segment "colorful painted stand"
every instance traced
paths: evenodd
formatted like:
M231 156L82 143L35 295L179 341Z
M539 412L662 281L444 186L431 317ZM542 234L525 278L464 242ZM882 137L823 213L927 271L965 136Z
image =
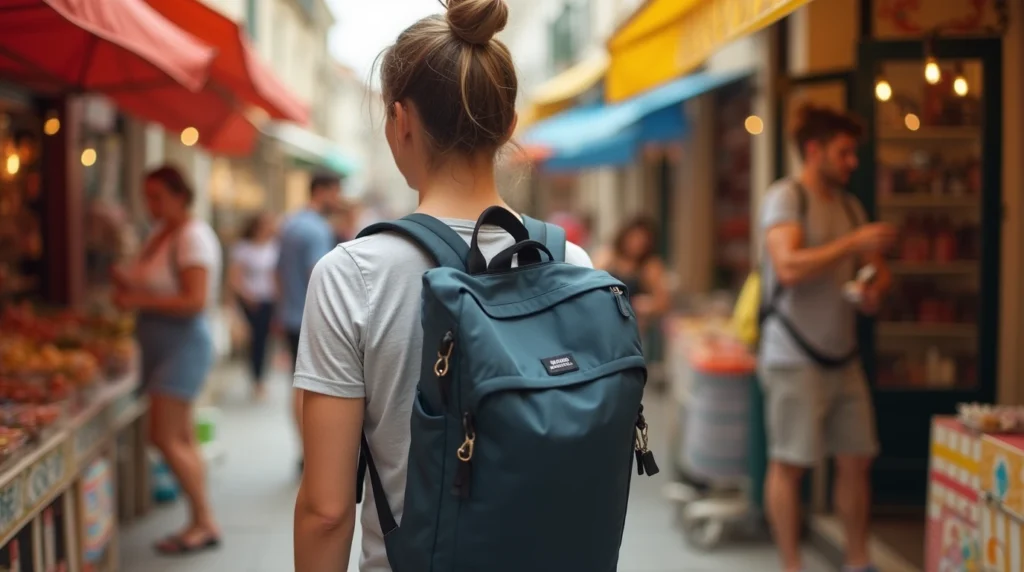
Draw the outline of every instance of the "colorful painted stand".
M1024 568L1024 436L1010 435L983 435L963 426L953 418L940 417L933 419L925 564L925 572L1021 572Z

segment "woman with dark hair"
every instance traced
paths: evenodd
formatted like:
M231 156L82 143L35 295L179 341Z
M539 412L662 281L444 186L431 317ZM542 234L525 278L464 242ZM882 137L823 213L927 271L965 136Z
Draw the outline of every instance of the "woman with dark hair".
M665 267L656 251L658 240L656 225L649 218L641 216L629 221L620 228L610 249L606 249L595 257L595 267L605 270L623 282L629 291L631 305L636 313L642 331L655 324L657 320L669 310L670 296Z
M125 268L114 271L114 302L120 309L137 312L137 336L142 356L142 389L150 395L150 437L177 479L190 504L191 522L181 531L157 543L156 549L163 554L183 554L216 547L219 543L220 532L213 515L206 489L204 461L196 438L193 417L193 403L200 391L213 364L213 344L207 312L218 289L221 266L221 251L217 237L208 224L191 216L190 208L194 198L193 191L177 169L166 166L147 174L144 187L145 202L155 225L138 258Z
M268 340L274 313L277 292L275 275L279 253L275 222L269 213L261 213L252 217L245 226L241 240L232 248L228 276L229 286L239 303L250 327L250 370L254 386L254 395L257 400L262 400L265 396L264 378Z

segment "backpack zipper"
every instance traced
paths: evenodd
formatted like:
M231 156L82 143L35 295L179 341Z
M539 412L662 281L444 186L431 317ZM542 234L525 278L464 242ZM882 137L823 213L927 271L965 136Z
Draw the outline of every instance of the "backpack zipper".
M448 375L450 367L450 363L454 347L454 337L453 332L449 330L444 335L440 344L433 370L438 379L440 394L443 403L447 408L450 398L451 384L451 380Z
M657 474L660 470L655 460L654 455L648 448L648 426L645 418L643 414L643 405L641 405L639 410L635 428L635 432L634 453L636 457L638 474L643 475L646 473L649 477Z
M463 416L464 441L456 452L457 457L460 462L457 468L453 483L453 493L461 499L465 499L469 498L472 469L471 463L474 453L476 435L472 415L467 411Z
M621 315L626 318L632 317L627 306L628 302L625 297L623 290L620 287L614 286L609 289L615 297L618 309Z

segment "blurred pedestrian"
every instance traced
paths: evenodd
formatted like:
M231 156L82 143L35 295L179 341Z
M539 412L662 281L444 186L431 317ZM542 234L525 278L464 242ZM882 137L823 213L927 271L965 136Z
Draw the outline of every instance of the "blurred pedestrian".
M330 215L330 220L335 236L335 240L338 245L353 239L357 234L358 214L358 205L348 200L340 200L338 206Z
M558 212L551 215L548 221L561 227L565 230L567 240L575 244L579 245L586 250L589 246L590 240L590 230L587 216L581 217L568 212Z
M625 284L628 291L631 304L636 314L642 332L657 324L659 320L670 308L670 292L667 273L663 262L656 252L658 239L655 223L646 216L638 216L624 224L619 230L611 246L601 251L595 258L595 267L607 271Z
M193 405L215 360L208 312L217 293L221 270L221 249L215 233L206 222L192 217L189 212L195 195L178 170L167 165L147 174L144 187L146 204L155 225L139 256L124 269L115 269L113 276L115 287L114 302L119 308L137 312L137 337L141 348L143 390L149 394L150 438L177 479L189 502L191 520L183 530L158 542L155 549L164 554L184 554L219 546L220 531L214 517L207 492L203 457L195 433Z
M312 177L310 185L310 199L306 208L291 216L283 225L280 236L280 250L277 272L280 299L279 318L291 353L293 368L299 354L302 320L311 273L319 260L338 244L333 230L327 218L337 207L341 197L341 182L338 176L327 174L318 174ZM293 414L297 428L301 431L302 391L296 388L293 392ZM300 458L299 465L300 471L303 463Z
M853 117L825 108L804 106L792 136L804 163L798 176L775 182L766 193L760 218L768 256L762 272L762 326L758 364L760 381L764 389L770 462L765 488L766 507L785 572L802 571L800 544L800 490L806 470L819 465L826 455L835 455L834 504L846 529L846 571L866 572L874 569L869 562L868 543L871 463L878 450L872 402L856 342L856 312L875 313L891 281L882 254L896 239L896 231L890 224L869 224L860 202L845 190L858 163L858 142L863 130ZM844 284L853 280L860 265L872 264L875 275L861 284L855 300L844 299Z
M279 248L276 235L277 229L273 217L268 213L260 213L252 217L245 226L241 239L232 249L228 276L229 286L246 318L250 333L249 367L254 387L254 397L258 400L264 400L266 393L265 378L267 347L277 296L276 270L278 262Z
M362 572L392 571L376 507L389 506L401 521L407 474L414 469L409 466L410 442L425 436L411 433L410 422L417 396L424 345L420 321L423 274L436 265L417 243L393 233L383 233L345 243L322 260L311 281L294 385L305 390L302 427L306 464L295 509L295 571L308 572L347 569L355 524L357 463L361 434L372 451L381 489L369 486L362 513ZM483 231L473 236L477 218L488 208L497 205L509 209L499 195L495 178L495 155L515 131L517 79L512 57L495 35L507 23L508 7L504 0L448 0L446 16L429 16L407 28L381 58L381 86L386 110L385 133L398 168L420 200L417 211L441 220L467 243L474 237L485 256L492 256L513 245L514 239L506 232ZM566 244L566 263L590 267L589 256L575 244ZM410 527L400 532L421 536L431 532ZM465 531L467 550L473 550L472 531Z

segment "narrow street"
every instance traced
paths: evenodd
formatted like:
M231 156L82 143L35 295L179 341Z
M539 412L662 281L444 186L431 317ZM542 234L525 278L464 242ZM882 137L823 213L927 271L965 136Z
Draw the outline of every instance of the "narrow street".
M223 458L210 467L212 493L225 535L222 549L196 557L178 558L160 557L152 549L152 542L182 525L186 514L181 504L158 508L139 523L125 529L122 538L122 568L129 571L164 572L279 572L292 569L292 513L297 486L295 437L288 415L285 375L276 375L268 402L259 406L249 403L242 371L229 366L217 372L226 382L218 429L225 451ZM635 479L619 570L623 572L717 572L746 571L773 572L779 569L773 547L762 543L726 542L713 553L698 553L689 548L673 523L671 507L660 494L668 476L664 473L652 479ZM662 400L653 395L647 399L653 438L657 438ZM808 554L808 570L819 572L830 570ZM663 467L669 466L662 439L656 439L656 449L662 451ZM358 552L354 553L349 571L357 570Z

